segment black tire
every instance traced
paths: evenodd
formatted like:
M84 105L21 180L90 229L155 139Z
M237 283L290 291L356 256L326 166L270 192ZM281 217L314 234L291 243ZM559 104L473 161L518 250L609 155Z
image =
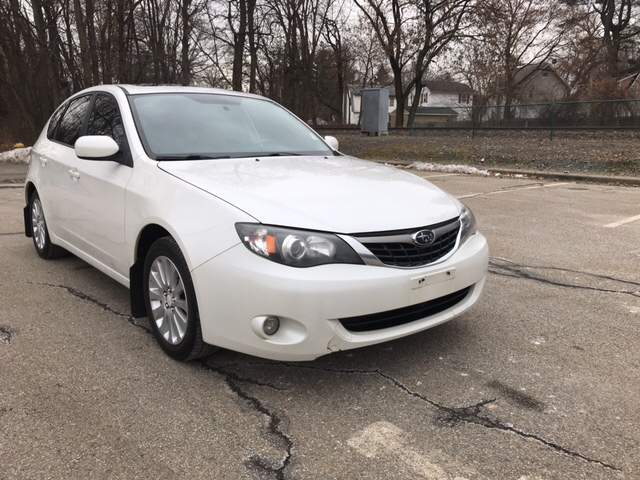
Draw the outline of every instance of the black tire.
M35 190L30 197L29 203L30 221L33 242L37 253L41 258L49 260L65 256L68 252L61 247L53 244L50 239L41 201L37 192ZM33 224L36 220L36 225Z
M145 304L148 316L153 333L161 347L168 355L179 361L188 361L207 356L215 352L217 348L208 344L203 341L195 292L190 274L184 257L178 245L172 237L163 237L153 243L146 255L143 274L143 288ZM158 281L160 277L152 275L152 267L157 275L157 268L162 268L163 263L169 269L175 267L179 276L166 282L177 287L166 286L166 288L160 286ZM181 334L177 324L186 319L186 327ZM164 300L159 295L161 288ZM154 304L156 309L156 315L154 315ZM163 315L162 319L155 316Z

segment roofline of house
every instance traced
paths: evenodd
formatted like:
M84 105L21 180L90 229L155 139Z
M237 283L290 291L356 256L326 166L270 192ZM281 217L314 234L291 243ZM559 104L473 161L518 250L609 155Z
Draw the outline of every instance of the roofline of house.
M516 87L523 83L524 81L538 73L545 71L539 67L543 64L547 65L550 71L561 81L568 91L571 91L571 87L569 85L555 70L552 65L551 65L546 62L539 62L535 69L534 69L523 78L515 85ZM532 63L522 66L518 71L522 70L530 65L535 65Z
M431 92L448 93L456 93L471 94L475 94L474 90L470 87L466 85L464 86L468 88L468 90L466 91L453 90L433 89L430 88L426 85L423 86ZM461 83L459 82L454 82L457 83Z
M636 77L635 78L631 83L628 88L630 88L634 86L640 77L640 72L636 72L636 73L631 74L618 80L617 82L620 83L632 77Z

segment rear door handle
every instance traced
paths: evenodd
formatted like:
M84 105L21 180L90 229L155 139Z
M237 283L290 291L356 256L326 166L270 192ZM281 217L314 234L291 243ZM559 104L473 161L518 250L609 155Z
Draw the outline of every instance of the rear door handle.
M80 178L80 174L77 170L73 169L69 169L69 175L76 181Z

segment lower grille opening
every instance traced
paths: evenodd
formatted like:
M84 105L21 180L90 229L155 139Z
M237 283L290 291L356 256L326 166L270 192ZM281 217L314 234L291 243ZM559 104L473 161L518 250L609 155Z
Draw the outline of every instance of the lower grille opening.
M340 319L341 324L349 331L358 332L369 331L393 327L405 324L437 314L454 306L463 300L471 290L473 286L471 286L448 295L418 304L389 311L342 319Z

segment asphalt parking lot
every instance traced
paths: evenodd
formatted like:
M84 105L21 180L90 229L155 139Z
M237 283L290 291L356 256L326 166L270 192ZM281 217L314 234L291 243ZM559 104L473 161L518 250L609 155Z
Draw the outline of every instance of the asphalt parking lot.
M172 361L157 347L145 322L128 316L128 290L73 256L49 262L40 259L22 232L23 194L21 188L0 188L0 404L0 478L381 479L573 479L640 478L640 188L430 173L422 175L458 196L473 209L491 248L491 265L484 298L472 311L440 327L391 343L330 355L309 363L280 363L222 351L203 362L185 364Z

